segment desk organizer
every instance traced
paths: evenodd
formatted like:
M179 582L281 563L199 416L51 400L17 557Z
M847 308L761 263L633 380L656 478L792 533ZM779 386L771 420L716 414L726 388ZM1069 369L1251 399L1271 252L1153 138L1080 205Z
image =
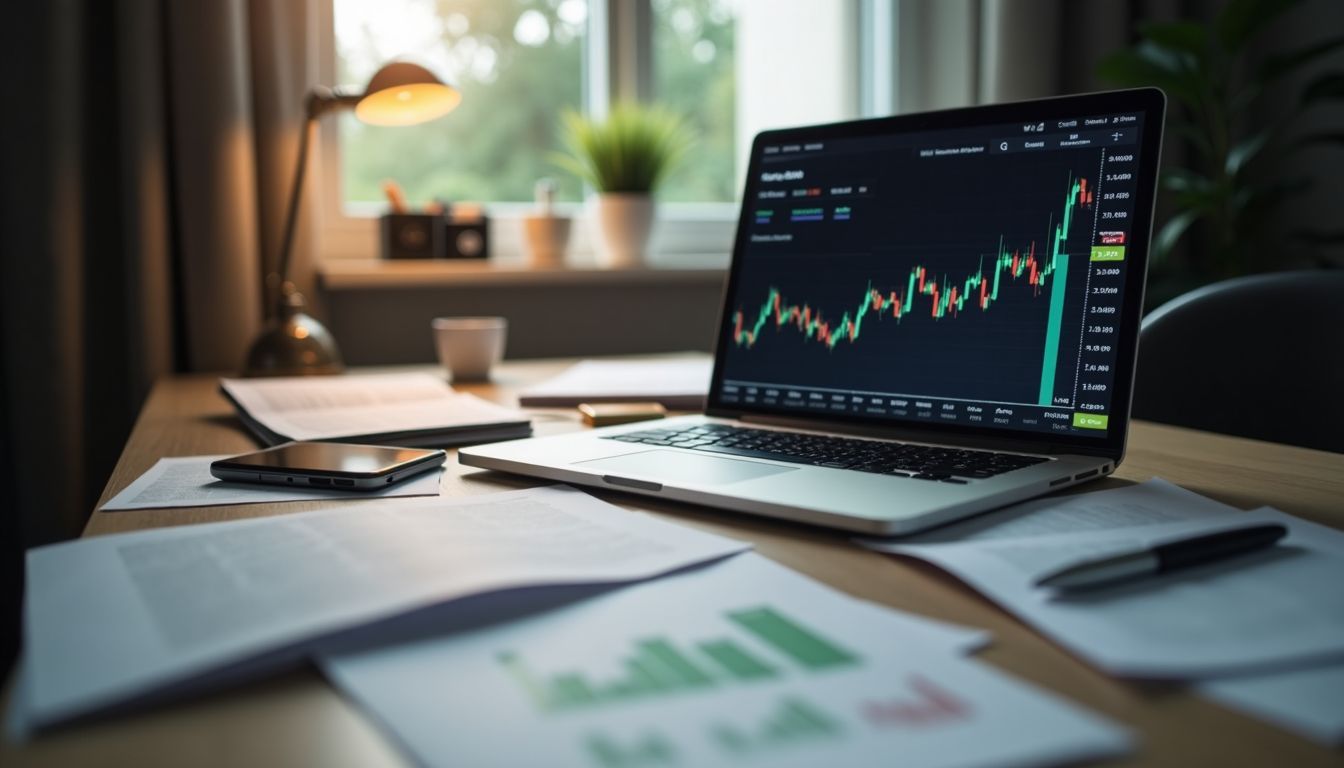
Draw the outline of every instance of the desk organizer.
M437 214L400 214L391 213L381 216L380 223L381 254L384 259L443 259L446 253L444 217Z
M480 215L469 217L448 217L443 225L445 249L443 257L449 259L485 259L489 256L488 217Z

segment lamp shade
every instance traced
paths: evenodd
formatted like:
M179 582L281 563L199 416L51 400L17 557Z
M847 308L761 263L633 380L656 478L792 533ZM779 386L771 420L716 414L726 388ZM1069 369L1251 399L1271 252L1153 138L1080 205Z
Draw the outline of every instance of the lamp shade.
M457 89L443 82L427 69L414 63L399 61L386 64L375 73L369 82L364 95L355 106L356 116L362 121L373 125L390 126L412 125L435 119L454 109L462 98Z

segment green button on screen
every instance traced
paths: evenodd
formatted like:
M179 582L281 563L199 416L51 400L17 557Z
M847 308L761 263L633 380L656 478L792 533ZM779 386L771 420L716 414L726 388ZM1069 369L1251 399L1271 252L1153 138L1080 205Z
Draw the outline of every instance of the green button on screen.
M1106 429L1108 424L1108 416L1103 414L1081 413L1075 413L1073 416L1073 426L1077 428L1090 429Z
M1125 253L1125 246L1092 246L1090 256L1090 261L1123 261Z

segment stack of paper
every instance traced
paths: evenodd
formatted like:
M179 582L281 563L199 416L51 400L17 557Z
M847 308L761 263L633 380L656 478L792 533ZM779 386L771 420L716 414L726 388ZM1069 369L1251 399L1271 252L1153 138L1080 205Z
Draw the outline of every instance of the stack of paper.
M1344 599L1338 585L1344 582L1344 534L1267 508L1246 513L1158 480L1123 489L1034 501L931 532L899 540L865 540L870 548L918 558L943 567L1081 657L1109 672L1137 677L1193 680L1218 700L1292 726L1316 738L1336 743L1344 739L1344 685L1322 685L1324 679L1344 680ZM1107 554L1140 550L1158 541L1216 530L1253 521L1281 523L1290 533L1278 546L1234 559L1075 596L1033 586L1037 578L1059 568Z
M379 639L370 647L328 650L320 662L329 675L425 765L590 767L771 765L777 766L873 765L932 766L1044 765L1118 754L1128 749L1128 735L1111 724L960 655L984 638L850 598L751 553L507 622L427 627L415 638Z
M408 499L261 519L174 528L78 540L28 551L22 681L15 708L28 728L39 728L149 696L170 687L179 690L209 673L217 683L226 675L303 658L313 640L457 599L516 587L618 582L649 577L744 550L745 544L627 512L569 488L547 488L452 500Z
M443 380L428 374L392 374L325 377L288 377L257 379L221 379L221 391L234 403L240 418L267 446L295 440L334 441L418 447L450 445L518 438L531 434L530 422L524 414L468 394L453 391Z

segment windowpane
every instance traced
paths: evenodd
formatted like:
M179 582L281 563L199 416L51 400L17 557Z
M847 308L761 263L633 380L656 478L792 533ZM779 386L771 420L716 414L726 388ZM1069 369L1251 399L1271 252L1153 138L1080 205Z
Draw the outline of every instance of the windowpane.
M536 179L551 175L561 184L560 199L580 200L580 183L555 169L548 155L558 148L559 115L565 108L580 109L582 98L583 49L587 18L587 0L334 0L334 21L339 82L362 87L383 61L406 56L451 79L463 91L461 106L443 118L415 127L379 127L362 124L347 112L340 117L344 201L349 202L383 201L381 181L394 178L414 205L436 197L448 200L531 201Z
M734 56L736 5L735 0L653 0L653 99L685 115L698 134L697 142L684 165L668 179L659 197L670 201L720 202L736 200L735 149L735 121L736 97Z

